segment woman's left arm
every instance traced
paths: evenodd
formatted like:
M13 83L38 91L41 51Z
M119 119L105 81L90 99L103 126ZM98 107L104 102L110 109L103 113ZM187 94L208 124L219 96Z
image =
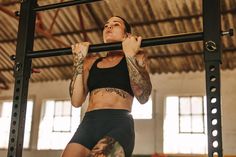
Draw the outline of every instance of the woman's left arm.
M147 58L144 52L141 52L139 51L141 43L141 37L133 37L133 36L125 39L122 44L123 50L125 54L126 59L129 73L130 81L132 90L133 90L135 96L140 103L143 104L147 102L151 93L152 87L152 85L150 79L149 74L147 70Z

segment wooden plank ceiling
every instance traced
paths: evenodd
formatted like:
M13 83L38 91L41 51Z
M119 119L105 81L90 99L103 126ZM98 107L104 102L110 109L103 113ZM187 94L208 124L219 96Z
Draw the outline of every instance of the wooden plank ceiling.
M34 50L43 50L59 48L67 48L74 43L86 40L94 44L102 43L101 29L105 21L113 15L118 15L124 17L131 25L134 34L141 35L144 39L147 38L184 33L198 32L202 31L202 0L105 0L92 3L41 12L38 12L37 17L34 46ZM174 73L204 71L204 66L202 48L202 42L191 42L187 43L157 46L145 48L147 52L149 60L149 67L150 73ZM19 10L20 4L15 0L0 0L0 88L4 88L6 84L13 83L14 79L12 70L13 66L13 61L11 61L9 56L14 55L16 50L16 45L18 25L18 18L13 14ZM40 73L33 73L30 81L35 82L61 80L69 80L72 74L72 59L70 55L62 56L33 59L33 63L32 67ZM224 36L222 39L223 48L222 57L222 70L230 69L236 69L236 36ZM236 0L222 0L221 11L222 9L222 30L227 30L230 28L236 29ZM38 5L44 5L62 2L64 0L38 0Z

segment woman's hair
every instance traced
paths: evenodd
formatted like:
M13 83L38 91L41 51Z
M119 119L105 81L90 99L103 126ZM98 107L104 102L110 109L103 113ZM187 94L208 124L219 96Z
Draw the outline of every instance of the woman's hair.
M131 27L129 23L123 18L119 16L115 16L113 17L117 17L121 19L122 19L125 25L125 29L126 33L131 33Z

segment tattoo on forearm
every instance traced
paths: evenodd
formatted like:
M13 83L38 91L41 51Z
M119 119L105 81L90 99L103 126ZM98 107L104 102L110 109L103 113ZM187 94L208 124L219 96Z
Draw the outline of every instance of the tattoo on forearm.
M85 58L82 53L78 53L80 54L73 54L73 60L74 74L75 72L78 76L78 74L82 74L83 70L83 66L84 58Z
M138 86L142 91L143 92L139 95L135 94L135 90L134 93L136 97L139 101L141 103L145 103L150 95L152 86L150 80L148 72L145 69L144 61L143 61L141 66L138 64L136 58L132 57L130 57L126 56L126 58L129 74L131 83L131 87L134 86Z
M122 97L122 98L126 98L130 95L128 93L120 89L114 88L101 88L93 90L94 91L92 92L95 96L98 92L103 91L110 92L111 93L115 93Z
M70 96L71 97L72 97L74 89L74 86L76 78L78 75L77 76L75 72L71 80L69 88Z
M73 54L73 68L74 68L73 72L73 76L71 80L69 88L70 96L74 95L73 94L75 81L78 75L83 73L83 68L84 56L81 54Z

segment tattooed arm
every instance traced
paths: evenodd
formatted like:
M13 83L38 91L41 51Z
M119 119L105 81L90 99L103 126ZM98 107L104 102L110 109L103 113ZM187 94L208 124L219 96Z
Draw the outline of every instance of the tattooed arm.
M150 96L152 87L149 75L146 69L146 58L144 54L140 54L142 55L137 55L132 57L128 56L126 56L126 58L129 74L131 85L133 91L135 96L140 103L143 104L147 102L149 97Z
M144 53L138 54L141 43L141 37L137 37L131 36L124 40L122 44L126 59L128 68L131 86L135 96L140 103L143 104L148 101L148 99L151 93L152 87L149 75L147 71L146 57Z
M74 67L73 76L70 83L69 89L71 98L71 102L74 107L80 107L83 103L85 100L88 93L88 90L85 82L86 82L88 74L87 65L85 58L87 54L89 45L90 44L85 42L83 43L78 43L74 45L72 45L73 63L73 69Z

